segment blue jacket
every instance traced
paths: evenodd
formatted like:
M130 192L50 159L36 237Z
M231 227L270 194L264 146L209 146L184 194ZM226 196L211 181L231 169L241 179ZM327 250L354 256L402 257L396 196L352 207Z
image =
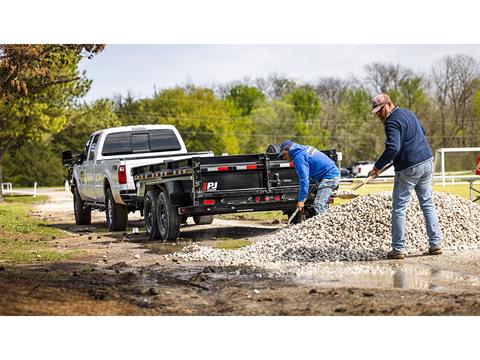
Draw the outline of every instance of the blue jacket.
M300 187L298 197L298 201L305 201L309 187L309 177L318 182L324 179L331 179L339 176L340 174L338 169L334 162L326 155L312 146L306 146L295 143L290 146L289 154L293 161L299 180Z
M393 160L395 171L399 171L423 162L433 157L431 149L425 136L425 131L415 114L409 110L401 108L395 108L385 122L385 131L386 137L385 150L375 164L376 169L381 169Z

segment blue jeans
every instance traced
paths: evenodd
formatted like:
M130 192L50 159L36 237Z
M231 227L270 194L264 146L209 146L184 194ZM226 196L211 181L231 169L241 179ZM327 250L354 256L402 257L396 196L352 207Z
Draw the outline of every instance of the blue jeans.
M340 177L336 177L331 179L322 179L319 184L317 192L314 201L314 208L318 216L323 213L327 210L328 206L328 201L331 195L333 190L339 183Z
M440 246L442 241L441 233L436 209L433 201L432 194L433 159L427 161L403 170L396 172L394 182L392 212L392 248L398 251L405 251L405 233L406 213L411 197L412 190L415 189L416 194L425 219L427 233L430 246Z

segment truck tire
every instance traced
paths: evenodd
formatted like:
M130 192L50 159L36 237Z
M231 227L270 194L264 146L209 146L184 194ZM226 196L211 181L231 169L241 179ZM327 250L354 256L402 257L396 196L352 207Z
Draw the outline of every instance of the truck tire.
M203 215L201 216L193 216L193 221L194 219L195 224L200 225L212 224L214 217L213 215Z
M178 212L177 207L172 205L170 200L169 195L165 190L159 194L157 202L156 212L158 228L161 239L165 241L175 241L178 237L180 230L181 216Z
M73 193L74 201L74 211L75 221L76 225L90 225L91 223L91 208L87 207L88 208L84 208L84 202L81 198L77 187L75 185Z
M110 231L122 231L126 230L128 219L128 210L127 206L116 204L114 200L113 195L110 188L107 187L105 196L106 202L106 217L108 229Z
M144 199L144 207L143 211L145 224L145 228L148 235L151 240L156 240L160 239L160 235L157 220L156 210L157 206L158 197L161 192L157 189L150 189L147 193Z

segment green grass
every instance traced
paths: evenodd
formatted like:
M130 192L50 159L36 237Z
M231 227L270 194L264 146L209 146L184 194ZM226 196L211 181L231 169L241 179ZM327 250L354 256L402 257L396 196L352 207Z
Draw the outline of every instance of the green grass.
M66 253L61 253L52 248L51 238L63 236L65 233L42 220L28 216L28 214L34 204L44 201L48 198L44 196L38 196L34 198L30 196L14 196L5 197L6 202L0 203L0 263L15 263L30 262L35 260L46 261L55 261L67 259L78 254L77 250Z
M286 217L282 211L264 211L260 212L247 212L227 214L217 215L215 217L226 220L239 220L262 221L271 221L275 219L282 219Z

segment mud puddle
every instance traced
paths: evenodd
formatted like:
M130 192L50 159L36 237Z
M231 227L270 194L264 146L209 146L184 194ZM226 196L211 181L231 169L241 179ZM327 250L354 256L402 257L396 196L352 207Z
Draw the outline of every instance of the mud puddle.
M172 254L179 251L183 250L186 246L191 245L196 243L202 246L216 248L216 249L233 250L253 244L253 242L248 240L238 239L230 239L226 238L224 239L220 238L215 240L207 240L199 242L194 241L187 239L178 239L177 242L173 243L156 242L148 244L145 244L145 248L149 249L152 253L164 255L168 254Z
M365 288L398 289L441 291L464 289L476 290L480 289L480 277L476 276L444 269L423 264L396 264L392 265L384 264L380 265L376 264L363 264L359 265L358 264L327 264L313 268L306 269L298 274L295 281L299 283L319 286L338 287L344 286Z

